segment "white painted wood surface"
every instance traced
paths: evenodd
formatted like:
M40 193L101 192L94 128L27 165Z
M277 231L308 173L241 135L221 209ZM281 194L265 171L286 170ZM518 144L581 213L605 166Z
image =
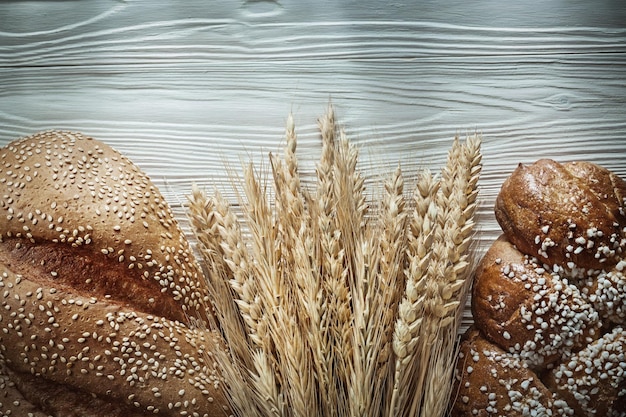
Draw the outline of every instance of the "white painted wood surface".
M499 233L491 209L501 181L520 163L547 157L561 160L584 159L599 163L626 177L626 3L620 0L445 1L360 1L234 0L217 2L197 0L0 1L0 147L18 137L49 129L69 129L84 132L120 149L151 175L184 223L182 203L194 182L209 188L216 186L228 195L230 187L226 165L236 170L250 158L261 166L268 152L281 150L284 121L293 111L299 135L299 154L303 171L310 179L321 148L315 124L331 100L349 137L362 148L361 167L371 184L400 161L407 176L424 166L439 170L454 134L481 131L485 140L477 253L483 252Z

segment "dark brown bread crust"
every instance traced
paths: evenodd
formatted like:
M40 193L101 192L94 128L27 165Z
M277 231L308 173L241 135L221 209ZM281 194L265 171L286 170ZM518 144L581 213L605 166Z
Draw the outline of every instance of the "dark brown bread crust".
M107 256L92 251L85 247L72 247L58 243L47 242L33 243L27 240L15 238L5 238L0 244L0 262L14 272L47 286L68 289L77 294L81 294L87 298L91 297L102 298L139 311L158 315L183 322L187 320L186 315L174 299L162 296L158 282L145 280L127 279L127 267L120 263L111 263Z
M626 333L621 327L617 327L601 338L556 367L547 375L546 382L550 389L571 404L575 411L575 416L621 416L626 415L626 396L624 392L626 388Z
M36 410L41 410L47 415L56 416L61 415L69 417L78 417L94 415L94 410L98 410L99 415L110 417L144 417L155 414L144 412L139 412L124 404L125 403L105 401L91 394L51 382L45 379L27 374L9 372L9 377L20 396L24 394L20 402L30 401L32 405L31 410L26 412L25 416L34 411L38 414L42 414ZM22 404L20 410L24 408L27 404Z
M0 354L0 415L5 416L15 416L20 417L24 416L33 417L51 417L51 414L46 413L38 406L33 404L24 396L22 391L16 385L17 381L13 373L9 371Z

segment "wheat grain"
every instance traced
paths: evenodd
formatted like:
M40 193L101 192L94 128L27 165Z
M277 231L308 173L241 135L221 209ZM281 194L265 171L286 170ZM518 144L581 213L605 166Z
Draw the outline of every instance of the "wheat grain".
M441 375L450 376L454 365L454 338L458 331L460 311L464 305L465 296L469 287L468 272L468 256L466 252L472 235L474 225L473 218L477 181L480 170L480 138L476 134L461 145L456 136L448 156L447 163L442 171L441 190L437 197L437 203L440 208L438 223L441 236L433 247L432 275L439 288L433 288L430 301L425 312L427 339L433 342L423 344L422 355L429 358L429 362L441 367L438 372L426 372L423 368L420 373L420 380L424 380L424 410L421 415L444 415L447 406L440 396L448 398L450 385L441 386Z
M226 393L237 416L441 416L445 413L451 382L460 314L469 285L470 259L468 253L473 231L481 156L479 135L469 136L464 143L454 139L440 178L423 169L417 179L412 199L405 201L403 172L398 167L385 184L382 202L373 216L368 216L364 179L358 170L358 152L338 126L331 106L318 122L322 140L322 151L316 168L317 184L312 194L301 185L296 155L297 139L292 116L287 119L285 151L282 158L270 154L274 192L273 206L262 178L249 165L244 169L242 204L247 235L243 234L236 216L219 194L210 199L195 187L189 200L190 222L196 234L210 288L217 328L222 332L225 348L215 355L223 371Z
M416 186L414 209L409 228L408 241L408 266L405 271L406 281L404 295L398 309L398 314L393 337L393 348L395 355L395 370L394 381L388 413L389 416L401 416L411 409L411 403L419 404L421 400L421 391L417 385L414 376L418 370L421 358L417 354L417 348L422 332L421 326L425 309L425 299L428 267L431 256L430 250L434 237L436 220L438 216L439 209L435 201L439 188L439 184L428 170L423 170L419 177Z
M223 219L225 209L222 205L220 213L215 199L209 199L205 192L194 186L189 201L190 222L197 238L203 261L201 264L205 273L213 305L211 311L219 316L217 319L219 323L224 323L221 327L225 338L237 360L241 361L248 366L252 363L249 353L249 342L245 324L235 301L237 297L229 283L232 279L233 273L225 260L225 255L220 232L224 227Z

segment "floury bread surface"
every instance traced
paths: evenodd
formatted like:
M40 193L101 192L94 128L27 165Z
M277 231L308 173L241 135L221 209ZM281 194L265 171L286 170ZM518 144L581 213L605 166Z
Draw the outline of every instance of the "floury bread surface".
M0 150L0 302L3 308L0 317L0 409L4 415L43 415L68 416L80 410L87 415L187 415L216 416L229 414L212 356L217 340L214 334L190 324L207 319L208 294L198 265L186 240L163 197L146 175L124 156L105 144L77 133L51 131L16 140Z
M521 164L504 183L496 201L495 215L504 233L487 252L476 269L472 293L473 328L469 330L461 344L452 409L453 416L522 416L541 415L564 416L626 416L626 338L624 334L626 323L626 182L606 169L587 162L560 163L544 159L529 165Z

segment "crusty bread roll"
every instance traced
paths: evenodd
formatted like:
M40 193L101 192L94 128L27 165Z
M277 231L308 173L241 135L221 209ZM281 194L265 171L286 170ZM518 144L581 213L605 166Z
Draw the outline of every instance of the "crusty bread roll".
M544 159L528 165L521 164L504 183L496 200L495 215L504 233L489 249L476 268L471 301L475 327L465 335L456 374L458 381L452 408L453 415L508 416L519 404L521 398L516 389L506 395L500 392L502 383L510 379L537 382L543 399L520 415L589 416L626 416L626 337L623 329L626 324L626 182L606 169L588 162L559 163L552 160ZM473 388L474 384L486 384L496 392L497 406L486 411L485 398ZM505 361L485 361L482 357L496 349ZM525 373L512 376L510 366L513 362ZM467 373L468 355L478 360ZM532 414L543 409L545 414Z
M622 327L617 327L573 356L562 362L547 374L546 384L563 399L573 406L576 416L621 416L626 415L626 333Z
M46 132L12 142L0 151L0 368L9 395L23 397L23 401L6 402L0 397L0 409L4 414L27 415L26 406L57 416L74 415L75 410L84 409L87 415L188 415L213 416L230 414L220 384L220 375L212 358L217 342L216 335L202 326L210 310L207 288L189 245L163 197L146 175L130 161L109 146L80 134L65 132ZM60 393L68 394L65 401L59 400Z
M583 296L577 287L563 280L557 275L548 271L542 266L538 265L535 258L522 254L503 235L494 242L477 267L473 284L472 299L472 313L476 326L480 328L486 337L509 352L519 354L532 368L543 368L548 364L577 351L599 337L600 327L599 314Z
M459 357L457 363L454 393L454 406L451 417L460 417L477 416L481 417L492 416L523 417L534 415L539 416L547 416L568 415L557 413L557 410L568 410L567 405L552 393L520 357L506 352L501 348L485 339L477 329L471 327L464 336L459 349Z
M576 275L591 270L609 269L623 258L626 245L624 241L625 224L624 200L626 196L626 182L604 168L585 162L576 162L561 164L549 159L543 159L529 165L521 164L503 184L496 200L495 211L496 219L509 239L522 253L538 257L541 262L566 268Z

